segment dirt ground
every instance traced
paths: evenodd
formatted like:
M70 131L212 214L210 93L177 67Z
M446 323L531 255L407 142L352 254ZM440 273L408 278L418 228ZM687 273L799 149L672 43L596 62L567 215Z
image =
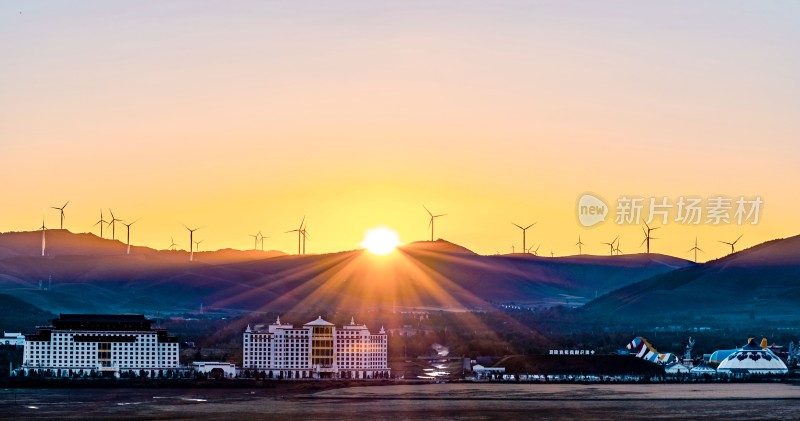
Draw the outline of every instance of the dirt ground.
M137 389L0 389L0 419L99 419L192 420L212 418L286 419L295 418L319 420L386 419L428 420L433 419L476 420L513 419L582 419L586 420L631 419L719 419L724 418L771 419L797 419L800 414L800 387L787 384L615 384L589 385L567 384L457 384L363 386L308 392L298 389Z

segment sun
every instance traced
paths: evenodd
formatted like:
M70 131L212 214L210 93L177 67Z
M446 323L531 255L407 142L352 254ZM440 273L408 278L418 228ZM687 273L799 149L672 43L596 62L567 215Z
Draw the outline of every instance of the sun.
M364 240L359 244L375 255L386 255L392 252L398 245L402 244L396 232L386 227L379 227L368 230L365 234Z

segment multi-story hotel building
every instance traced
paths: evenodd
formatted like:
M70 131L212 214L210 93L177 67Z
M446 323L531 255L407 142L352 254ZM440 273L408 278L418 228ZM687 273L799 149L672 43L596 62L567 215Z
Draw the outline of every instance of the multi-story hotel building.
M153 321L147 319L142 315L117 315L61 314L59 318L52 320L52 325L47 327L38 327L34 335L26 335L22 368L26 371L37 370L42 373L58 376L68 376L72 374L89 374L93 371L102 375L119 376L120 372L130 371L138 375L146 374L152 378L161 375L166 371L179 368L179 343L175 337L168 336L166 329L152 327Z
M350 324L338 328L320 317L298 328L290 324L282 324L279 317L277 321L264 328L258 325L252 328L248 325L243 335L243 370L262 372L272 378L342 378L363 379L390 378L390 370L387 364L387 335L382 327L378 334L371 334L365 325L356 325L352 318Z

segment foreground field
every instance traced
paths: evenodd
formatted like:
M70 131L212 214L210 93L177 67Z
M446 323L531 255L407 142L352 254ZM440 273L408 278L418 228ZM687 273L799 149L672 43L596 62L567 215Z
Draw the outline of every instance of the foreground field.
M402 419L417 420L435 418L462 420L520 419L528 418L545 419L577 418L586 419L712 419L739 417L751 419L795 419L800 410L800 387L787 384L664 384L642 385L508 384L460 384L365 386L326 390L310 393L289 386L285 388L223 389L200 390L194 389L6 389L0 391L0 417L19 419L153 419L194 420L200 418L217 418L286 419L290 417L319 420L374 419Z

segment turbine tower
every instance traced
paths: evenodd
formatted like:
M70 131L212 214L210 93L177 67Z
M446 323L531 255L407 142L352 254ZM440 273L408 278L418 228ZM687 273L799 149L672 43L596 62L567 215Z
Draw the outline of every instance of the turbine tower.
M582 243L580 235L579 236L579 240L575 245L579 247L579 255L582 255L582 246L586 244L584 243Z
M645 221L645 226L648 228L642 227L642 228L645 238L640 245L640 246L646 243L646 247L647 253L648 255L650 252L650 240L658 239L656 238L651 237L651 231L661 228L659 227L651 228Z
M302 254L305 255L306 253L306 242L309 237L307 229L307 224L302 228L301 232L302 236Z
M441 214L435 215L431 213L428 209L428 208L423 205L423 206L430 216L429 227L431 230L431 241L434 241L434 219L440 217L448 215L446 214Z
M535 222L527 226L523 228L523 227L513 222L512 223L512 224L522 230L523 242L523 248L527 253L526 242L526 230L530 228L537 223Z
M129 255L130 253L130 226L139 221L137 220L130 223L125 224L127 223L122 222L123 225L126 226L127 230L127 250L126 254Z
M298 255L302 254L301 253L301 239L303 235L304 226L305 216L304 216L298 229L291 230L286 232L287 233L297 232L298 234Z
M741 239L743 235L740 235L735 241L731 242L719 241L720 242L731 246L731 254L735 253L735 244Z
M703 250L698 247L698 241L696 236L694 247L688 250L687 252L691 252L694 251L694 262L697 263L697 253L698 251L703 252Z
M617 240L620 237L618 236L611 242L604 242L600 244L609 245L610 247L610 255L613 256L614 250L614 244Z
M96 222L93 226L95 226L99 225L100 227L100 237L102 240L103 236L103 225L109 221L105 221L103 217L103 212L101 208L100 212L100 216L101 214L100 220Z
M199 229L200 229L200 227L193 229L192 229L187 226L183 224L182 225L189 231L190 235L190 261L193 261L193 254L194 250L193 245L193 232Z
M60 229L64 230L63 229L63 224L65 219L65 215L64 210L68 204L70 202L68 201L61 207L51 207L52 209L59 210L60 212Z
M254 238L254 249L252 250L257 250L258 243L260 238L258 233L254 235L247 235Z
M115 240L115 222L120 221L120 222L123 220L115 218L113 212L109 207L109 211L112 217L112 218L109 222L108 220L108 225L112 226L112 240Z
M41 251L41 257L45 257L46 246L45 237L45 233L46 229L44 217L44 209L43 212L42 224L40 228L42 232Z

